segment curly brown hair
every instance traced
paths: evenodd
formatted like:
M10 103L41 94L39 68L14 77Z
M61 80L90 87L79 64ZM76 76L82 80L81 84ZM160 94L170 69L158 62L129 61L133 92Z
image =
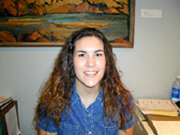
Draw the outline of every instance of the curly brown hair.
M104 115L109 119L109 123L112 120L117 121L117 113L118 115L118 127L125 129L127 121L130 120L134 113L134 103L130 101L130 97L133 102L133 98L131 94L128 90L124 88L123 84L122 84L120 76L116 67L115 58L114 53L113 55L112 47L109 43L107 39L102 32L94 28L84 28L77 31L72 34L67 40L59 54L55 62L54 68L47 82L44 87L40 97L38 101L38 105L37 105L34 119L35 125L40 118L40 113L45 114L44 118L47 116L51 118L56 122L57 126L61 124L60 113L65 109L70 107L70 99L72 95L72 90L73 80L76 76L74 71L73 62L73 55L76 41L84 37L89 36L94 36L102 40L104 47L104 51L106 59L106 66L105 73L100 83L103 89L104 107ZM128 110L130 113L130 119L125 115ZM44 108L46 109L42 109L42 105Z

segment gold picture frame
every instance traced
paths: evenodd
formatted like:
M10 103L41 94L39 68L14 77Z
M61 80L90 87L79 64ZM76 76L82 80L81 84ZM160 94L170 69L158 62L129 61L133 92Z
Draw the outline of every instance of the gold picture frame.
M72 32L81 28L88 27L93 27L98 29L105 34L109 41L113 47L124 48L133 48L134 44L134 32L135 10L135 0L70 0L30 0L14 2L13 0L7 4L6 0L0 0L0 47L62 47L64 43L67 38Z

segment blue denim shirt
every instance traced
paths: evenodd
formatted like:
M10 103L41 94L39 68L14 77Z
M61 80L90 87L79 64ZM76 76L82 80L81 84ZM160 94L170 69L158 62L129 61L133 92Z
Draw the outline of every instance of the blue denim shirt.
M111 120L111 125L109 125L109 121L105 116L104 118L103 95L103 90L101 90L99 94L94 103L93 103L87 108L84 106L80 99L79 95L77 94L75 86L73 86L73 94L71 98L71 109L70 114L66 117L62 117L64 112L65 115L65 111L64 110L61 116L61 125L57 128L56 125L54 121L48 118L40 120L37 125L39 128L48 132L58 132L58 135L118 135L118 130L119 130L116 123L112 121ZM134 125L135 125L135 122L134 115L128 124L127 122L127 126L126 128L128 129ZM127 111L127 117L130 117L130 115Z

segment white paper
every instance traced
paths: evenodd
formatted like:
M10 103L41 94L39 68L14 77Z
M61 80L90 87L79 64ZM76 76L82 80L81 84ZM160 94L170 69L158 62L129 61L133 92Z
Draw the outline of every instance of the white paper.
M7 130L9 135L19 135L20 134L20 130L19 129L17 115L16 108L14 105L5 115L6 124L7 126Z
M180 135L180 121L152 121L154 126L155 126L155 127L157 131L158 135Z
M158 99L138 99L138 105L141 110L157 111L176 111L176 109L172 102L170 100Z

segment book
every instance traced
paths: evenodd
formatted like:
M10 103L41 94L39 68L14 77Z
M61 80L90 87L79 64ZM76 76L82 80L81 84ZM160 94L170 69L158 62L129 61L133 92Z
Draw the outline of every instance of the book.
M171 102L171 100L165 99L138 99L138 103L137 105L141 112L145 115L151 114L154 115L172 116L178 116L177 109L174 104L174 103Z
M1 96L0 97L0 106L9 100L13 98L8 96L9 97Z

